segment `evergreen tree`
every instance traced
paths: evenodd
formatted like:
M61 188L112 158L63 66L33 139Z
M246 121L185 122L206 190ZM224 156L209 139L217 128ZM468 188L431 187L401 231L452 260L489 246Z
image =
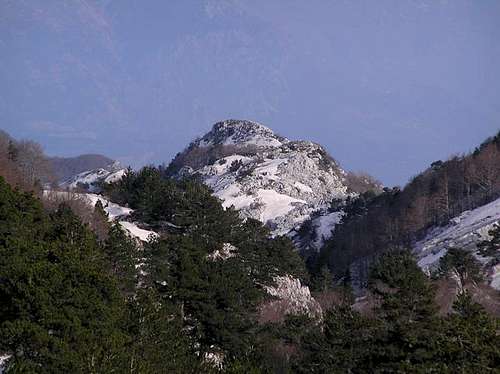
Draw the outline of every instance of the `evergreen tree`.
M138 265L138 246L134 239L130 238L122 228L119 223L114 223L111 227L107 238L103 246L104 253L107 261L110 267L110 273L114 275L118 281L119 287L124 294L129 295L133 293L135 289L137 281L137 276L136 265Z
M498 336L498 331L500 324L498 319L487 314L481 306L473 301L469 293L465 291L459 295L453 306L453 312L442 323L442 333L438 351L440 355L437 359L442 363L448 372L477 373L497 372L500 365L500 340Z
M314 273L311 283L311 290L319 292L325 292L329 290L333 287L333 282L334 280L333 275L327 265L328 264L323 264L318 271Z
M434 288L425 274L421 271L411 253L406 251L400 251L398 252L392 252L382 255L371 271L369 283L370 290L381 299L380 313L390 320L399 321L406 323L421 321L433 316L436 310L434 299L435 293Z
M460 248L450 248L445 255L441 258L439 262L438 275L449 277L453 275L457 276L462 287L471 282L480 282L483 278L482 269L480 263L475 258L471 252Z
M434 288L428 279L418 266L410 253L406 251L385 253L371 270L369 285L370 289L380 300L380 306L375 310L377 315L383 322L383 329L377 337L376 348L376 356L371 358L381 370L411 372L423 367L427 370L431 370L434 366L434 358L437 345L435 329L438 322L436 314L437 308L434 301L435 293Z
M128 372L142 374L171 373L192 373L209 372L210 368L205 366L196 359L195 348L183 328L183 322L179 317L179 313L172 304L164 300L152 289L139 289L136 296L129 300L129 313L127 321L129 333L133 338L127 350L128 354L124 366Z
M128 338L120 326L124 315L124 305L113 280L104 270L104 263L95 238L64 205L50 217L43 212L40 202L30 195L11 190L0 177L0 230L2 234L0 244L0 350L12 353L8 369L17 372L99 372L108 371L120 365L124 356L124 345Z

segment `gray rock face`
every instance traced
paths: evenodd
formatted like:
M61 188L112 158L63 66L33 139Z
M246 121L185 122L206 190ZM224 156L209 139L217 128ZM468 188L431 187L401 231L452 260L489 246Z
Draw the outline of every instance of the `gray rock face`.
M326 211L333 199L344 200L349 194L345 181L346 173L338 164L320 145L306 141L291 141L276 134L268 128L256 122L233 120L216 123L208 134L190 144L188 148L174 159L169 167L172 174L178 176L197 175L214 190L214 194L222 200L225 207L233 206L240 211L241 217L250 217L261 221L270 227L274 235L285 235L296 229L315 212Z

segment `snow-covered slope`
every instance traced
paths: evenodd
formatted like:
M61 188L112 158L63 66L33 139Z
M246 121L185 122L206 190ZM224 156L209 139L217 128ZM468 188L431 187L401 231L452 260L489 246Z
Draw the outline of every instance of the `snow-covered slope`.
M108 183L115 182L123 177L126 171L118 162L114 162L114 163L105 168L100 168L82 172L65 181L60 184L61 188L73 190L78 189L84 190L90 192L100 192L100 183Z
M159 235L152 231L143 229L139 227L139 223L135 222L127 221L127 217L134 211L132 209L118 205L109 201L101 195L91 194L82 194L82 197L88 201L90 205L94 206L99 201L100 201L110 220L117 221L125 231L129 233L129 235L141 241L147 242L152 237L156 237Z
M155 237L159 236L156 232L144 229L140 227L140 223L131 221L130 216L133 211L132 209L111 202L101 195L92 193L77 193L61 191L52 191L46 190L44 193L46 199L55 199L59 201L63 201L66 199L80 199L93 208L99 200L107 214L110 221L118 222L121 226L131 237L135 238L139 241L148 241L151 237Z
M349 195L345 179L346 174L337 163L320 145L306 141L291 141L276 134L268 128L255 122L239 120L228 120L214 125L211 131L201 138L195 141L174 159L169 167L170 174L177 176L197 175L214 190L214 194L222 200L224 207L234 206L242 216L258 219L270 227L274 235L288 234L310 218L313 212L326 211L333 199L344 199ZM336 220L330 219L318 223L322 231L328 236Z
M439 263L439 259L446 254L447 250L452 247L463 248L472 251L477 251L477 243L488 238L488 231L492 228L494 224L500 222L500 198L490 203L470 211L467 211L452 219L449 224L443 227L439 227L429 230L425 238L415 244L414 249L418 259L419 266L428 271L435 267ZM498 266L490 270L491 285L500 290L500 269ZM485 261L486 259L479 258L480 260Z

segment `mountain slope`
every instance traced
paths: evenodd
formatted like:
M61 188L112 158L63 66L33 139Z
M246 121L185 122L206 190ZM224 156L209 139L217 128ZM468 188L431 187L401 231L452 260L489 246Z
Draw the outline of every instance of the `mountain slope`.
M66 181L77 174L90 170L102 168L107 169L111 167L115 162L115 161L108 157L98 154L85 154L74 157L51 157L49 161L52 167L54 173L60 182Z
M490 203L470 211L467 211L452 219L449 224L443 227L436 227L429 229L425 237L414 245L414 251L418 259L418 264L423 270L428 271L436 267L439 263L439 259L445 255L448 249L455 247L465 249L473 252L477 252L477 244L481 241L489 238L488 232L492 229L494 225L500 223L500 198ZM500 265L497 265L489 270L490 280L490 285L494 288L500 290ZM488 262L488 260L480 257L481 262Z
M215 124L210 132L190 144L186 150L176 156L167 169L167 175L179 177L195 175L213 189L215 195L223 200L224 207L233 206L240 211L241 216L255 218L268 225L274 235L284 235L301 226L314 212L327 211L333 199L345 200L351 193L346 182L346 173L330 155L320 145L306 141L292 141L276 134L268 128L258 123L242 120L228 120Z

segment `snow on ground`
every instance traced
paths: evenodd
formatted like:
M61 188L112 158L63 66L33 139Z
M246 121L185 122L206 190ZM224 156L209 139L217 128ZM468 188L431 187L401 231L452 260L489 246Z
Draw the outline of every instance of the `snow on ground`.
M108 170L101 168L93 170L87 171L78 174L69 180L62 183L60 187L71 189L76 189L80 184L84 185L88 185L89 192L95 192L97 189L97 187L93 185L100 180L106 178L111 174Z
M344 213L343 211L335 211L325 215L321 215L312 221L313 228L316 234L316 237L311 246L318 250L322 247L324 242L328 240L332 237L334 228L341 220Z
M232 136L228 137L224 142L224 145L236 145L234 144L243 145L254 145L260 147L277 147L282 145L283 143L276 139L269 138L262 136L257 135L252 137L249 137L242 141L241 140L237 140Z
M128 232L133 236L141 240L142 241L146 242L151 238L157 237L158 235L156 232L142 229L140 228L134 223L126 221L119 221L119 224Z
M418 242L414 246L414 251L417 256L419 265L424 271L428 271L437 265L440 258L444 256L449 248L457 247L473 251L477 250L477 243L488 238L488 232L496 223L500 222L500 199L497 200L473 210L464 212L460 215L452 219L449 224L443 227L437 227L429 231L424 239ZM500 287L500 268L493 272L493 284L498 290Z
M293 198L287 195L281 194L274 190L262 189L258 189L255 194L250 195L242 193L238 183L230 185L225 189L218 192L215 195L224 201L222 204L224 208L228 208L232 206L238 210L252 205L259 213L258 219L262 222L266 223L268 221L287 214L295 207L294 204L306 204L306 201Z
M443 248L438 251L438 252L434 253L432 252L425 256L421 258L418 262L418 264L422 269L427 270L433 266L433 265L437 264L441 257L445 256L447 252L447 248Z
M267 159L257 167L255 169L254 174L259 177L272 181L277 180L278 176L277 176L279 168L282 164L286 165L288 160L281 158L276 159Z
M493 267L490 274L491 278L490 286L497 290L500 290L500 264L497 264L497 265Z
M80 173L68 180L63 182L60 186L65 189L74 190L83 185L88 192L99 192L99 182L103 182L110 183L115 182L119 180L123 177L126 172L126 169L112 170L101 168L87 171ZM112 166L115 168L119 165L117 164Z
M94 207L99 200L108 216L109 220L118 222L131 236L143 241L147 241L151 237L159 236L158 234L152 231L142 229L135 223L124 220L134 211L130 208L121 206L110 201L101 195L90 193L76 193L64 191L48 191L44 191L44 195L50 198L52 197L61 199L78 198L88 203L89 206Z
M121 169L108 175L104 180L105 183L113 183L118 181L121 180L124 175L125 175L126 171L125 169Z
M302 192L310 193L314 193L313 192L312 188L304 184L299 182L295 182L294 185L296 187Z
M250 205L254 201L254 197L250 195L243 194L239 184L235 183L227 186L226 188L215 193L215 195L223 201L222 205L224 208L228 208L232 206L238 210Z
M133 211L132 209L125 207L119 205L111 202L101 195L80 193L82 194L74 194L80 196L84 199L88 201L91 206L95 206L98 201L100 201L106 213L108 214L109 218L113 220L119 217L124 217L130 215Z
M258 203L263 203L262 210L260 216L260 221L266 223L267 221L275 219L276 217L283 216L289 213L294 208L294 204L298 203L301 204L307 204L306 201L298 199L293 198L287 195L281 194L273 190L259 189L257 193Z

